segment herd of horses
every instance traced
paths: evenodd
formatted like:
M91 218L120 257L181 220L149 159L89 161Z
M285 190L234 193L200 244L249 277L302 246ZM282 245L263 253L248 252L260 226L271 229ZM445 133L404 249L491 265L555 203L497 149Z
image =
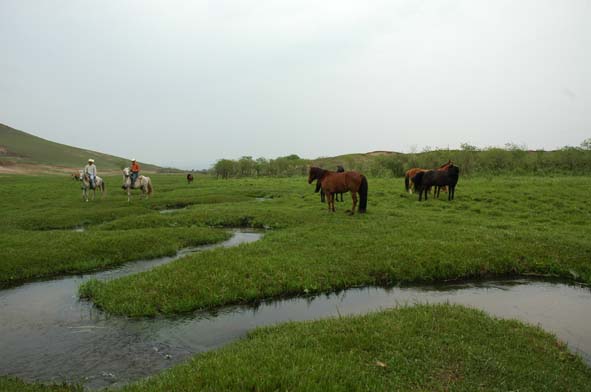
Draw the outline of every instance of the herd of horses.
M346 171L340 164L335 172L317 167L309 167L308 184L316 181L316 193L320 192L322 203L327 202L329 211L335 212L335 200L343 201L343 193L351 191L352 199L352 208L346 211L353 216L358 205L357 211L364 214L367 210L368 190L368 181L364 175L355 171ZM454 200L455 190L459 177L459 167L455 166L451 160L435 169L411 168L405 172L405 190L412 194L415 190L419 195L419 201L422 201L423 194L426 201L429 193L433 190L433 196L438 198L442 190L448 193L448 200ZM140 189L144 197L149 197L153 192L153 187L150 177L140 175L132 185L130 169L126 168L122 170L123 176L122 188L127 191L129 203L131 199L131 190ZM73 173L72 178L81 183L82 194L83 200L88 201L88 194L92 191L92 199L94 200L97 188L101 193L105 193L105 184L102 178L97 175L93 188L88 177L81 169L78 173ZM191 184L195 178L190 172L186 177L187 183Z
M351 192L353 202L352 209L347 211L350 214L354 214L359 194L359 204L358 213L364 213L367 209L367 201L368 185L366 176L354 171L345 171L342 166L338 166L336 172L322 169L318 167L310 167L308 181L309 185L316 180L316 187L315 192L321 192L321 203L327 201L329 211L335 212L335 195L341 195L345 192ZM436 169L411 168L405 174L405 190L412 194L416 190L419 194L419 201L422 201L423 194L426 201L432 189L434 197L439 198L441 190L448 193L448 200L454 200L455 190L459 177L460 169L450 160Z

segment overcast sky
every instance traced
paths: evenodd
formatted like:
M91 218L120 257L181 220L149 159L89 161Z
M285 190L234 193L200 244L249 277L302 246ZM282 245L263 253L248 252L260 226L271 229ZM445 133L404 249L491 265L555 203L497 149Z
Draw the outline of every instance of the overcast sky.
M426 146L454 148L465 142L482 147L513 142L533 148L551 149L566 145L578 145L591 134L591 0L567 0L311 1L303 0L211 1L81 0L61 1L0 0L0 122L54 141L160 164L188 168L206 168L219 158L237 158L243 155L275 157L294 153L307 158L373 150L420 151Z

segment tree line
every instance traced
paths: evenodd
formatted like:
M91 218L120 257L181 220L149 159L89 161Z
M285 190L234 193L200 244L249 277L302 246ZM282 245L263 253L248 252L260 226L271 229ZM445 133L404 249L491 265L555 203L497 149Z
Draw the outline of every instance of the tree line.
M336 170L336 165L342 165L347 170L356 170L375 177L402 177L407 170L414 167L435 168L450 160L460 167L463 175L493 175L508 174L531 175L560 174L591 175L591 138L586 140L579 147L566 146L558 150L551 151L537 150L529 150L524 146L513 144L507 144L503 147L490 147L481 149L465 143L458 150L442 149L425 149L421 152L411 153L398 153L380 152L365 154L353 154L330 158L321 158L313 160L303 159L296 155L291 155L274 159L256 158L245 156L237 160L219 159L208 172L219 178L269 176L305 176L309 165L319 166L331 170Z

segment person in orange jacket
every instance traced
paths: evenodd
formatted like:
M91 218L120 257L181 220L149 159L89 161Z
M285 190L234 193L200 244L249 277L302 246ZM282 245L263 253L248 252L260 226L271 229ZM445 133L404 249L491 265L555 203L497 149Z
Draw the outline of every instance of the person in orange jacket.
M132 162L130 170L131 170L131 187L133 188L138 177L139 176L140 166L136 161L135 157L131 162Z

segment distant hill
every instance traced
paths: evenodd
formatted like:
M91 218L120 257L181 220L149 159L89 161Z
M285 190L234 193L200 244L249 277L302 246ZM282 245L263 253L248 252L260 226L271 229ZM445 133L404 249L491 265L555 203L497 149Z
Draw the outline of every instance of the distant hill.
M129 165L128 159L53 142L7 126L0 123L0 173L28 173L51 172L66 172L82 168L90 157L95 159L100 172L111 171L117 171ZM142 170L154 172L175 171L174 169L166 169L158 166L140 162Z

